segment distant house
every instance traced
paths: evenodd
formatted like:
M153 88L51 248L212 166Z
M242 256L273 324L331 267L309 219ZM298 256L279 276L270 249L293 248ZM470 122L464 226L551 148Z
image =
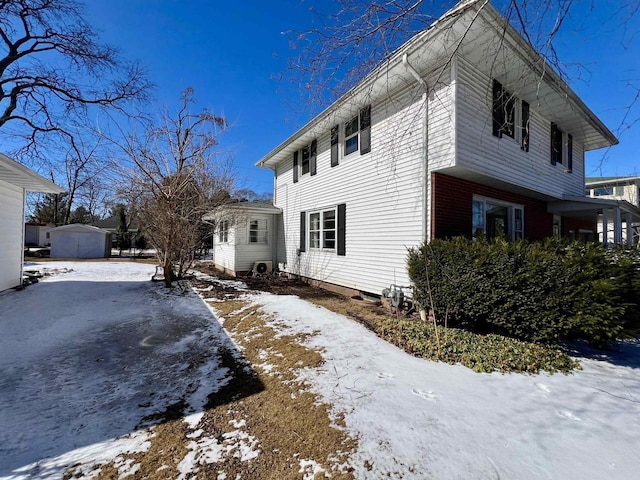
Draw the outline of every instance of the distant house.
M28 222L25 225L25 236L24 241L26 246L44 247L50 244L48 231L56 225L42 223Z
M26 192L63 193L64 189L4 155L0 153L0 287L0 291L22 285L25 236L24 220L25 216L25 200Z
M282 219L282 211L270 202L255 201L257 202L240 202L222 206L205 216L205 220L216 226L213 238L213 261L219 269L233 275L243 274L254 271L261 273L267 273L277 268L278 248L278 238L284 238L282 227L279 223Z
M71 224L54 228L50 230L51 251L50 256L54 258L109 258L111 250L111 233L107 231L93 226L81 224Z
M627 176L625 177L587 177L585 183L587 197L610 201L611 208L604 210L598 217L597 233L599 241L605 244L609 243L637 245L640 239L640 221L628 212L640 207L640 176ZM616 223L621 224L621 229L616 228ZM616 239L616 233L621 233L620 237Z
M95 222L94 226L108 231L114 235L117 231L120 221L118 215L114 215L99 221ZM127 224L127 231L131 233L136 233L139 231L139 227L138 222L132 221Z
M503 236L509 239L541 239L555 234L569 237L594 238L598 214L613 207L607 200L584 197L584 152L617 144L615 136L550 66L489 2L476 0L461 1L427 29L417 34L338 100L258 161L257 165L274 171L274 206L282 209L282 248L277 250L277 260L290 274L334 286L378 294L391 284L409 285L406 263L407 249L430 239L458 236ZM632 206L628 211L633 221L640 218L640 210Z

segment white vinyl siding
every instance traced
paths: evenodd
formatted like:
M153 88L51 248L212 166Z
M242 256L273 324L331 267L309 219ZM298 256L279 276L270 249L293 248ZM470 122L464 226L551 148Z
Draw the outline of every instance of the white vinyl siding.
M274 237L276 228L275 223L275 216L271 214L247 213L235 215L235 220L229 222L228 243L220 243L218 236L214 236L214 261L216 265L234 272L246 272L251 270L255 261L275 261L276 249ZM254 230L260 242L253 242L252 226L257 224L253 222L257 222L258 229Z
M485 75L465 61L458 59L456 73L456 122L455 129L456 167L461 168L505 182L558 198L564 195L573 195L582 196L584 192L584 173L583 148L573 135L573 173L565 173L565 165L550 165L550 124L555 119L543 118L536 110L535 103L530 101L530 145L529 152L522 151L520 142L508 137L498 138L492 135L492 78ZM504 84L505 89L514 88ZM514 90L513 95L518 96L518 92Z
M20 285L22 280L23 243L24 221L24 193L23 189L0 180L0 291Z
M317 176L303 176L298 183L293 184L291 178L292 160L278 164L275 185L276 206L282 208L285 239L287 272L347 287L378 294L391 283L408 284L405 261L408 247L421 243L424 216L422 192L424 173L422 89L413 87L381 104L375 102L371 107L371 152L363 155L355 154L340 158L340 163L332 168L330 164L330 127L318 137ZM346 256L339 256L334 249L311 249L297 255L300 244L300 212L307 212L307 230L309 226L309 213L325 211L326 207L346 203ZM340 143L344 142L344 131L341 126Z

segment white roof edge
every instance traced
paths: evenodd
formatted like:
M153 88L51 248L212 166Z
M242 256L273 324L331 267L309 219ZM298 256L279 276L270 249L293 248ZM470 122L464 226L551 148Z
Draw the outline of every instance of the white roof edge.
M633 211L640 216L640 208L632 204L626 200L616 199L607 199L596 197L591 197L571 196L565 195L560 202L566 201L569 202L585 203L585 204L606 206L615 207L617 206L622 208L626 211Z
M256 162L254 166L270 168L264 165L268 160L288 145L306 133L323 120L327 118L350 99L354 97L371 84L379 75L383 70L389 68L391 63L401 63L403 54L420 44L425 43L430 35L443 23L458 14L466 10L472 6L484 0L467 0L458 3L451 9L445 12L440 18L435 21L426 29L413 36L392 53L386 61L382 61L378 66L355 85L288 138Z
M610 184L617 184L631 182L636 182L640 181L640 176L631 176L627 177L620 177L612 178L605 180L597 180L585 182L585 186L595 185Z
M112 233L107 230L97 227L91 225L76 223L72 224L64 225L56 227L50 229L50 231L56 231L65 230L73 228L80 228L107 234Z
M520 43L526 54L532 60L543 60L545 69L543 71L545 75L549 75L551 82L565 89L570 101L574 102L578 108L584 115L586 119L590 122L611 145L616 145L620 142L613 133L583 101L565 81L560 76L555 70L513 26L510 21L489 2L484 6L496 21L503 22L510 35L516 42Z
M0 180L2 180L34 192L53 193L61 193L66 190L59 186L30 169L22 165L4 154L0 153Z
M489 0L466 0L460 2L446 12L426 29L409 39L391 54L389 58L383 62L348 91L272 150L254 164L259 167L272 168L265 164L279 152L305 134L336 111L351 98L355 96L372 83L384 69L389 68L393 64L401 62L404 54L427 41L429 36L441 28L444 23L480 3L479 11L487 12L495 20L502 22L506 27L510 36L522 45L527 56L536 60L543 60L545 67L545 72L549 77L549 82L554 83L566 89L566 94L584 115L586 120L590 122L611 145L617 145L619 141L603 122L588 107L573 90L523 37L513 26L506 17L493 6Z

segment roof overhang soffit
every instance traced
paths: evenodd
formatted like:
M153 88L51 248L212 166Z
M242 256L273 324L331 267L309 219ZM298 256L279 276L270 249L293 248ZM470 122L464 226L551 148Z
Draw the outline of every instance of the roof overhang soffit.
M0 180L24 189L28 191L48 193L61 193L65 191L64 189L6 156L0 153Z

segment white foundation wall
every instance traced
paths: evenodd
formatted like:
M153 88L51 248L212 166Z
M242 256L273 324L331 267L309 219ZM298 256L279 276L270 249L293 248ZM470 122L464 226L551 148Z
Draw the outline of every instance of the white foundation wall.
M22 279L23 244L24 220L24 189L0 180L0 291L21 285Z
M339 165L330 167L330 131L318 137L317 176L301 175L298 183L293 183L293 157L278 165L275 184L275 205L283 210L284 245L279 251L286 264L287 272L357 290L378 294L392 283L403 285L409 284L406 266L407 248L419 245L423 239L423 231L426 214L424 206L425 165L424 138L424 109L423 90L416 85L382 103L372 104L371 152L363 155L358 152L344 157L344 124L340 126ZM310 249L297 255L300 244L300 212L320 211L346 203L346 256L340 256L334 251ZM429 129L439 129L430 121ZM444 115L442 121L450 121L450 116Z

